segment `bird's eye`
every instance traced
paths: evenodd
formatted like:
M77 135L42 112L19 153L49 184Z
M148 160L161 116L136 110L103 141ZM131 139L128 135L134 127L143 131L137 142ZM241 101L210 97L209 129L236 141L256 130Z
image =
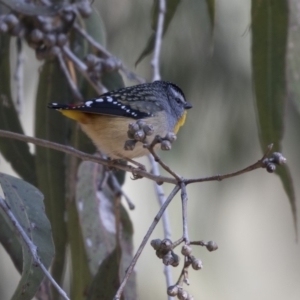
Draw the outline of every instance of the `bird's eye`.
M175 101L179 104L183 102L182 101L181 98L177 97L175 97Z

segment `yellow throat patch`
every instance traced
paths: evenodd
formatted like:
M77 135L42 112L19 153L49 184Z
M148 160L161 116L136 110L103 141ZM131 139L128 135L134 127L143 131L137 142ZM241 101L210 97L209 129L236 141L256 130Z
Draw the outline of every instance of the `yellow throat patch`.
M186 119L187 111L185 110L182 116L178 121L174 129L174 133L177 134L177 131L178 133L180 127L184 125Z

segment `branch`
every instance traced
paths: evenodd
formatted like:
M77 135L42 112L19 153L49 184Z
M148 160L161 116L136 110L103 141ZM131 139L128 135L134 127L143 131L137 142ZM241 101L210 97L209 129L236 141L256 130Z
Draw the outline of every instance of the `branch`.
M157 24L156 33L155 44L153 58L151 62L151 63L153 70L153 81L161 79L159 66L159 62L161 49L162 39L163 33L164 21L166 9L166 4L165 0L159 0L159 11Z
M95 40L83 29L76 23L74 23L73 26L74 29L80 34L96 49L106 58L110 58L114 57L112 54L99 43ZM121 61L119 61L120 65L120 70L122 70L125 75L131 80L133 79L140 83L144 83L145 81L144 79L138 76L127 68L124 65Z
M120 285L116 294L115 295L114 300L119 300L127 282L136 264L138 259L150 237L153 231L158 223L164 212L174 197L180 189L181 188L177 185L176 185L164 203L155 217L154 220L150 226L144 238L132 260Z
M98 163L105 166L117 168L117 169L132 173L134 175L150 179L160 184L164 183L178 184L178 181L174 178L167 177L161 176L157 176L139 168L135 168L129 165L125 165L121 163L100 158L94 155L88 154L78 150L72 147L45 140L24 135L0 129L0 137L16 139L25 142L31 143L39 146L48 148L63 152L67 154L73 155L85 161L90 161ZM257 162L241 170L235 172L222 175L216 175L208 177L197 178L193 179L181 179L179 183L184 182L186 185L191 183L213 181L221 181L221 180L233 177L261 168L265 167L263 160L269 155L272 149L273 144L268 145L268 149L262 158Z
M77 87L72 78L66 65L62 55L60 51L59 52L57 55L57 56L61 69L65 76L68 82L73 94L76 98L78 100L82 101L84 100L83 97L80 92L77 88Z
M38 146L44 147L55 150L63 152L67 154L73 155L85 161L91 161L108 167L112 167L121 170L150 179L160 184L164 182L169 183L175 184L178 182L174 178L159 176L154 175L146 171L139 168L135 168L129 165L127 165L113 161L101 158L97 156L85 153L74 148L73 147L60 144L37 138L31 137L24 135L3 130L0 130L0 137L10 138L34 144Z
M13 214L10 209L9 206L5 200L0 196L0 206L9 219L10 219L11 223L15 228L15 229L21 237L25 243L35 262L42 270L45 275L57 290L59 294L64 298L62 299L70 300L65 292L56 282L43 264L37 254L37 248L30 239L27 235L23 228Z
M241 170L235 172L222 175L218 175L207 177L191 179L186 179L185 182L187 184L199 182L216 181L221 181L221 180L233 177L252 171L256 169L265 167L264 160L265 159L269 156L273 146L273 144L270 144L267 149L265 153L261 159L255 163Z
M72 52L67 46L64 46L61 48L65 56L71 60L82 75L84 76L94 89L99 95L103 94L103 89L92 80L87 72L87 66L78 58Z
M156 162L166 171L175 178L177 182L182 182L183 179L177 174L167 165L164 163L156 153L154 149L155 145L161 142L161 137L157 136L153 139L153 140L151 144L145 146L151 154Z

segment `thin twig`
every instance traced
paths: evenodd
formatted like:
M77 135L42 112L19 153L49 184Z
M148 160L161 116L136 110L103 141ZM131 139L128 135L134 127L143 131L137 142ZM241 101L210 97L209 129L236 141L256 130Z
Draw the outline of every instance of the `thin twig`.
M73 29L74 29L95 48L100 52L101 52L102 56L104 56L104 58L109 58L113 56L99 43L95 40L79 25L75 22L73 25Z
M61 69L63 72L68 82L73 94L76 98L77 100L81 101L85 100L84 99L73 80L66 65L62 55L60 51L59 52L57 55L58 59Z
M274 144L270 144L267 149L265 153L262 158L255 163L241 170L235 172L222 175L218 175L207 177L198 178L190 179L186 179L184 182L187 184L199 182L214 181L221 181L221 180L237 176L254 170L257 169L264 167L264 165L263 160L268 157L272 149L273 145Z
M207 244L207 243L201 240L202 241L192 241L188 244L191 245L206 246Z
M165 14L166 8L166 4L165 0L159 0L159 9L157 25L156 32L155 44L153 56L151 63L153 70L153 81L162 79L161 78L160 73L159 63L161 48L163 32Z
M61 48L63 52L77 67L81 72L86 72L88 68L85 63L84 63L75 55L73 53L68 46L67 47L66 45Z
M153 140L151 144L149 145L145 145L145 146L149 151L154 158L154 159L160 166L170 174L178 181L176 182L182 182L183 179L177 174L167 165L164 163L156 153L154 149L155 145L160 142L161 142L161 137L157 136L153 139Z
M173 249L179 245L184 241L184 239L182 236L180 239L174 242L173 243Z
M37 246L33 244L33 243L28 236L14 215L9 207L9 206L5 200L0 196L0 206L4 212L10 220L16 231L18 232L28 248L35 262L42 270L45 275L57 290L59 294L64 298L62 299L70 300L65 292L56 282L48 271L47 269L41 261L37 253Z
M188 198L187 194L186 187L185 183L181 183L181 191L182 209L182 215L183 233L183 238L186 244L189 244L188 225L187 220L187 204Z
M73 28L87 40L93 47L99 51L104 58L110 58L114 57L112 54L99 43L95 40L82 28L76 23L74 23ZM146 81L124 66L124 65L120 60L119 62L120 68L127 77L131 80L133 79L140 83L144 83Z
M155 181L156 182L161 183L163 182L175 184L178 182L173 178L161 176L156 176L146 171L139 168L135 168L129 165L127 165L113 161L101 158L95 155L91 155L78 150L72 147L37 138L31 137L24 135L4 130L0 130L0 137L10 138L34 144L38 146L44 147L55 150L63 152L67 154L73 155L85 161L91 161L106 166L111 167L138 175Z
M130 276L136 264L138 259L142 252L152 233L158 223L164 212L174 197L180 189L181 188L177 185L176 185L164 203L155 217L138 249L132 260L120 285L116 294L115 295L114 300L116 300L120 299L121 295Z
M90 161L98 163L107 166L112 167L144 177L152 180L160 184L166 182L164 183L178 184L178 181L174 178L167 177L161 176L157 176L139 168L135 168L129 165L125 165L117 162L99 158L97 156L88 154L71 147L41 139L32 137L4 130L0 130L0 137L10 138L26 142L32 143L39 146L49 148L66 153L67 154L73 155L85 161ZM184 182L186 185L192 183L196 182L219 181L229 178L234 177L247 172L264 167L263 160L269 155L272 148L273 144L268 145L268 149L262 158L257 162L239 171L227 174L200 178L190 179L182 179L181 182Z
M165 239L170 239L171 241L171 228L170 223L169 216L167 211L165 211L162 217L164 236ZM161 185L158 185L155 181L154 186L155 184L155 189L160 206L162 206L166 200L164 191ZM157 175L155 176L160 176L160 174L157 162L154 159L152 155L148 155L149 160L152 168L152 174ZM172 278L172 274L170 268L170 266L165 265L164 268L164 273L166 278L167 286L170 286L173 282ZM171 300L171 296L168 296L168 299Z
M74 63L76 67L79 71L87 80L98 94L100 95L104 93L104 91L102 87L97 84L92 80L87 72L87 66L78 58L72 52L67 46L63 46L61 49L66 56L67 57Z

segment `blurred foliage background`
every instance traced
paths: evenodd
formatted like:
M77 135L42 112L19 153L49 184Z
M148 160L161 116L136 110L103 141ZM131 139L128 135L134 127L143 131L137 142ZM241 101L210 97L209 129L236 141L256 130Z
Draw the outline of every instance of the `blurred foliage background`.
M189 0L181 2L163 40L161 63L162 78L176 83L182 88L193 107L189 112L186 124L181 130L171 152L161 154L165 162L186 177L199 177L234 171L254 162L263 155L259 141L251 62L251 0L215 1L215 20L212 28L206 1ZM194 247L194 254L203 261L204 269L198 272L190 272L189 276L191 284L187 289L197 299L300 299L300 250L296 239L290 204L279 177L261 169L229 180L192 185L188 186L189 204L189 226L191 239L215 240L219 246L218 251L209 253L203 249ZM93 2L102 16L109 51L122 60L126 66L148 80L152 77L149 55L135 68L135 63L151 33L151 1L110 0ZM299 125L299 95L294 87L297 83L297 54L292 59L292 54L287 55L288 61L286 81L289 89L286 96L284 119L284 137L282 143L282 151L287 160L294 183L297 202L299 197L298 179L300 170L298 160L300 146ZM136 209L129 212L134 228L134 247L138 246L158 209L152 182L146 180L132 181L127 174L125 190L136 205ZM166 288L162 264L156 257L151 247L147 246L136 267L138 299L166 299ZM39 63L35 59L31 49L25 49L25 74L31 74L24 77L24 106L21 117L26 135L34 135L33 107L36 94ZM0 299L10 299L18 282L19 276L4 250L0 247ZM178 196L168 209L171 220L174 240L181 236L181 204ZM293 43L289 42L289 49L297 49L297 22L289 24L289 33L295 36ZM14 173L1 156L0 166L1 172ZM299 12L299 1L289 1L291 10L295 15ZM153 238L163 238L160 225L153 234ZM174 282L179 275L180 269L174 268ZM166 194L171 188L165 184ZM133 83L124 78L126 85ZM146 159L141 159L142 163L148 164ZM58 102L63 99L51 99Z

